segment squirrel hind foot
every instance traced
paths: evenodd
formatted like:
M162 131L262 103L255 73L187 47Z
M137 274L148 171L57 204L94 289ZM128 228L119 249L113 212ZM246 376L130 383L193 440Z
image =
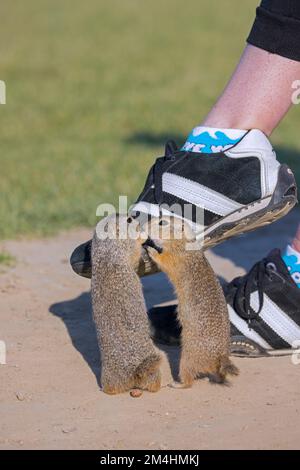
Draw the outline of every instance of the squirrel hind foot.
M161 357L157 354L152 354L145 359L137 368L135 372L134 379L135 387L144 390L151 392L157 392L161 387L161 374L159 368L161 361Z
M154 393L159 391L161 387L161 374L159 370L157 370L157 371L151 374L146 377L145 378L143 382L141 382L140 387L144 390Z
M109 385L105 385L103 386L102 387L102 391L107 394L112 395L114 395L126 392L128 389L129 391L131 387L132 386L128 385L128 388L120 385L113 385L115 386Z
M101 378L101 388L102 392L103 392L110 395L114 395L124 393L134 388L134 382L133 377L127 377L129 378L121 377L115 377L109 376L109 378L105 376Z
M180 381L181 382L175 382L175 384L177 384L175 388L191 388L195 379L197 376L197 375L194 370L188 369L190 368L185 368L181 367L180 374L179 373Z
M141 390L147 390L151 392L157 392L161 387L161 376L159 368L161 360L160 356L155 353L148 356L136 369L134 373L128 374L128 377L116 377L114 380L111 376L108 381L105 376L101 379L102 385L102 391L107 394L114 395L138 389Z

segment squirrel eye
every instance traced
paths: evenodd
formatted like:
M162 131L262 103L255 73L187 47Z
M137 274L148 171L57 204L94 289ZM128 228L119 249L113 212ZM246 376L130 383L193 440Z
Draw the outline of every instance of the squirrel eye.
M168 225L168 222L165 220L161 220L159 223L160 226L164 226Z
M128 217L127 220L128 225L129 224L133 221L132 217Z

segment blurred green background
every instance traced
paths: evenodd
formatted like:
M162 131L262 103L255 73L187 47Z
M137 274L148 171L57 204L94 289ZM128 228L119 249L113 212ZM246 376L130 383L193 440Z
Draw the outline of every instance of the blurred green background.
M127 194L132 202L142 188L148 169L154 158L162 153L164 141L170 137L182 143L187 134L206 114L228 79L240 55L253 20L258 0L116 0L2 0L1 6L0 51L0 79L7 83L7 105L0 105L0 238L15 238L23 234L41 235L53 233L58 230L83 225L93 225L96 221L96 206L102 202L117 203L119 194ZM273 141L280 151L278 158L289 162L300 181L300 144L298 136L299 111L296 106L274 134Z

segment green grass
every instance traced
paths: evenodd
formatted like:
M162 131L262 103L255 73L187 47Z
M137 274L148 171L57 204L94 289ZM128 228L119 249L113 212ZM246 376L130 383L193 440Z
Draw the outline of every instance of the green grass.
M94 224L96 207L103 202L116 203L120 194L128 194L131 203L142 188L147 171L155 156L161 154L164 141L168 136L176 136L182 141L191 128L203 118L226 82L244 46L244 42L252 23L257 0L202 0L87 0L16 0L1 3L0 53L1 61L0 80L5 80L7 89L7 105L0 105L0 238L14 238L21 234L43 235L53 233L62 228ZM283 148L283 156L287 156L300 180L298 125L296 106L274 136L274 142ZM293 143L293 148L286 147L288 141Z
M5 251L0 251L0 266L4 266L8 267L9 266L13 266L15 263L15 258L9 253Z

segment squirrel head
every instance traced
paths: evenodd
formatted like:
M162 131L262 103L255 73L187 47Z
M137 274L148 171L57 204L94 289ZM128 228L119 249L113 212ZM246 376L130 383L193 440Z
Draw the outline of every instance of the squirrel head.
M192 249L196 249L196 238L190 226L180 218L167 216L163 216L158 218L153 218L142 228L147 238L143 246L148 252L151 258L158 264L175 261L177 257L184 255Z
M141 231L139 223L126 215L113 214L99 221L96 228L97 248L98 257L99 255L103 261L105 259L112 264L118 264L124 260L128 260L132 266L138 265L142 249L142 245L145 240L145 236Z

